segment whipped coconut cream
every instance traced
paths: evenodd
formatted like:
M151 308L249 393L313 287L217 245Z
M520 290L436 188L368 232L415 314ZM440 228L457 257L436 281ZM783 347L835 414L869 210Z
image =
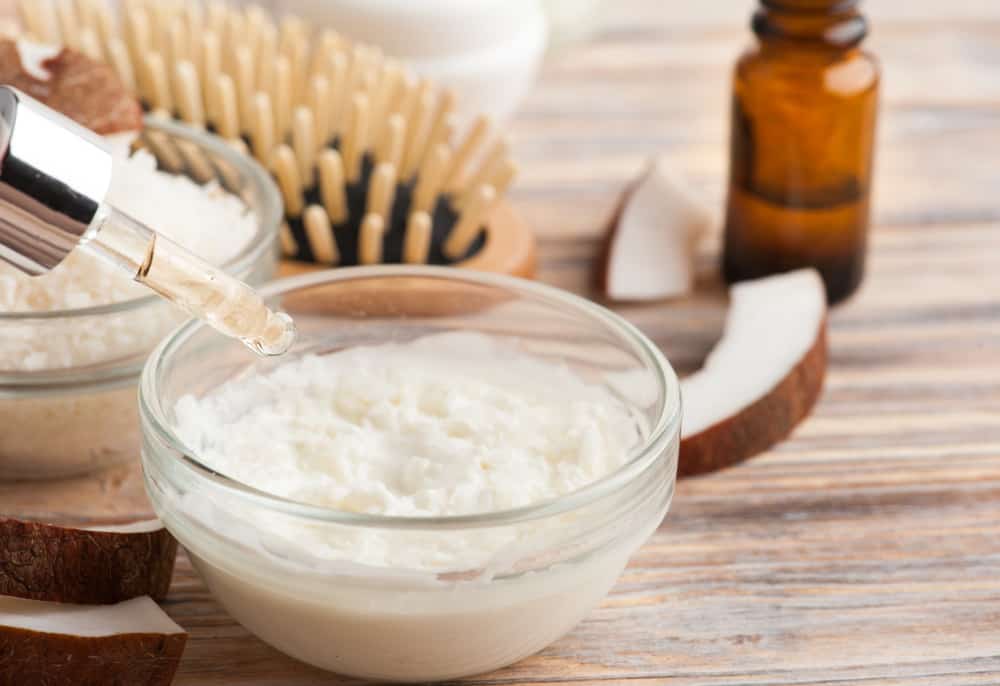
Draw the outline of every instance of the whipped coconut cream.
M520 352L482 334L462 333L433 336L410 343L357 348L326 355L311 355L283 364L269 373L235 380L202 397L186 396L176 404L178 434L212 468L246 484L298 501L350 512L404 516L466 515L515 508L561 496L596 480L621 466L640 436L639 426L626 407L602 387L587 383L566 368Z

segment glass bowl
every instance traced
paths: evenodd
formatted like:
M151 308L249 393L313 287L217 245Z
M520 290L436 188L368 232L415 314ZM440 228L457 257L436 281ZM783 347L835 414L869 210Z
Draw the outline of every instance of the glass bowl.
M185 315L153 294L149 296L102 306L46 312L0 312L0 352L5 345L10 354L0 356L0 479L31 479L75 476L138 457L140 435L136 399L138 377L147 355L163 337L185 319ZM251 159L240 154L214 136L171 122L148 117L141 143L157 156L161 169L189 176L202 184L216 178L225 190L238 196L257 216L256 234L239 253L222 265L225 270L255 285L272 278L278 261L278 234L281 211L280 195L269 175ZM45 340L53 352L42 365L28 364L32 341ZM116 337L112 345L100 347L102 332L112 329L130 334ZM96 347L91 354L82 354L83 340ZM3 358L20 360L16 365L2 363Z
M297 502L262 492L214 471L178 436L175 406L181 396L207 394L229 379L272 370L282 359L261 359L198 323L188 323L163 342L147 361L140 385L143 472L147 491L158 515L183 546L213 594L236 620L269 644L298 659L335 672L368 679L410 681L449 679L491 671L537 652L569 631L611 588L631 555L661 523L674 491L680 421L679 381L660 352L636 329L613 313L574 295L521 279L451 268L393 266L342 268L278 281L262 289L269 302L293 315L301 335L291 354L324 354L359 346L410 341L448 332L479 332L499 339L537 357L567 366L586 381L603 387L624 404L643 428L642 438L620 469L566 496L515 509L463 516L405 517L351 513ZM392 563L378 564L356 554L367 545L393 551ZM423 563L438 550L456 553L442 569Z

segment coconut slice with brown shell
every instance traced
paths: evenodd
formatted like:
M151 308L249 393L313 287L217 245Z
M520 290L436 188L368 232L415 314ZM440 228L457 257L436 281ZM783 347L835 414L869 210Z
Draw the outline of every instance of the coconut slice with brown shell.
M140 597L112 605L76 605L0 596L0 684L60 686L103 686L113 684L140 684L144 686L166 686L171 683L186 643L187 634L148 597Z
M0 594L32 599L70 603L109 604L144 595L160 600L164 598L170 584L178 543L158 520L85 528L74 528L0 517Z
M724 333L700 371L682 380L683 420L678 475L687 476L713 471L747 459L767 449L787 436L798 423L808 415L821 392L826 366L826 298L822 279L811 268L733 285Z
M638 180L625 192L609 228L598 277L598 285L608 299L618 301L648 301L683 296L692 290L694 279L694 259L698 241L712 223L713 215L663 159L652 162Z
M142 130L142 110L138 101L129 94L112 67L71 49L50 47L22 40L7 40L0 40L0 83L12 86L99 134L108 134Z

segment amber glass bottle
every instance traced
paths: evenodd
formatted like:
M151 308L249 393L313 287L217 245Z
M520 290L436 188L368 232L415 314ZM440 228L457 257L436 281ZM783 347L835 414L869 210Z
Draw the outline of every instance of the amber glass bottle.
M733 84L730 174L723 255L723 272L729 283L806 266L816 267L825 281L829 302L842 301L858 287L863 274L868 224L879 71L875 58L859 48L868 28L855 0L762 0L751 25L759 41L737 61Z

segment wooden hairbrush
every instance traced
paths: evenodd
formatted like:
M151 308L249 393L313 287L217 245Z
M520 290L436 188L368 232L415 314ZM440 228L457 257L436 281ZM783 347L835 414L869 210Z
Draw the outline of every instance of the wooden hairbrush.
M352 43L329 29L315 35L302 20L288 15L277 25L269 13L254 5L240 10L220 1L180 0L123 0L117 16L106 0L19 0L19 9L30 38L47 43L59 43L110 63L128 88L155 114L211 130L270 169L283 195L286 220L280 231L286 273L325 266L390 262L443 264L527 276L533 275L536 248L533 234L502 198L517 174L504 138L494 136L487 117L477 117L459 141L454 142L454 95L410 74L404 65L368 45Z

